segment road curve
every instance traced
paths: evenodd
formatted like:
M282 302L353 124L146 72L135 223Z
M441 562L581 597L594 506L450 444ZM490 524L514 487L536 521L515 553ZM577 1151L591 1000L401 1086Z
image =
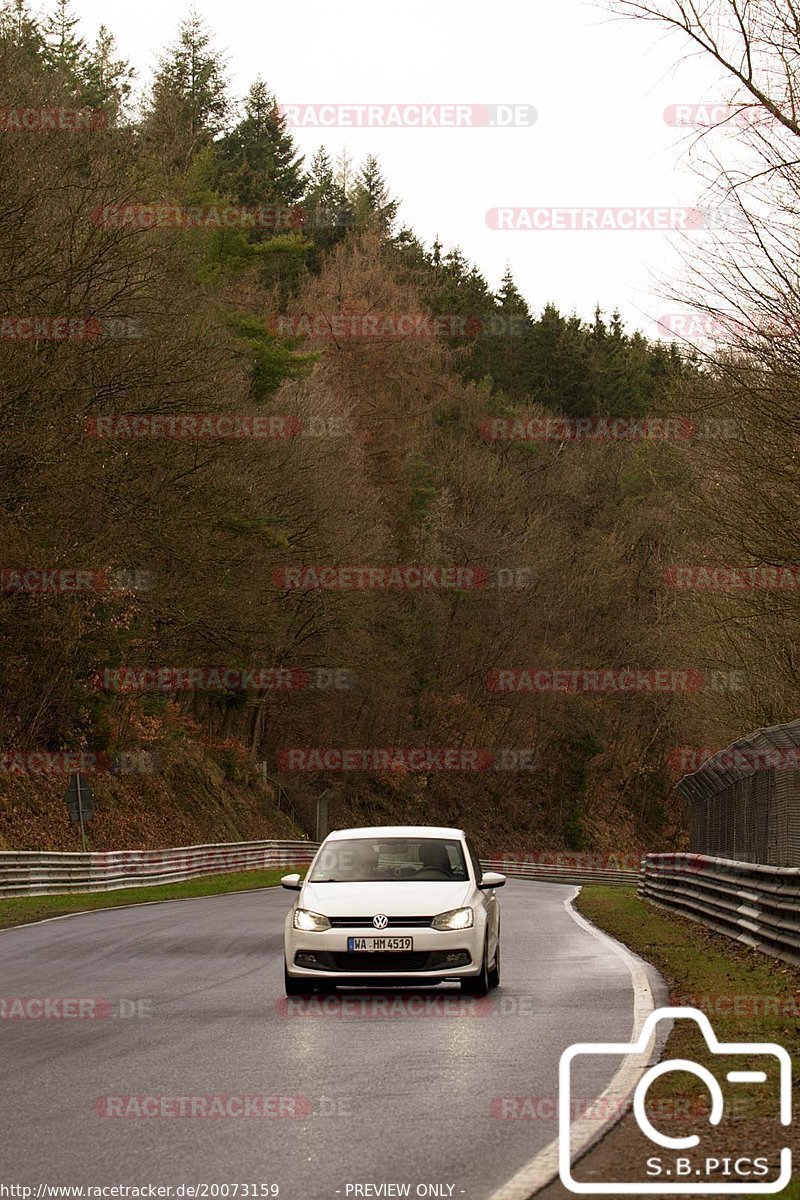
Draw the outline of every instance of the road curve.
M573 887L511 881L501 894L503 952L501 989L462 1015L446 1015L447 1006L460 1004L457 988L419 989L417 1008L386 1016L395 993L369 993L357 1003L322 1000L328 1011L289 1013L282 989L282 925L291 897L281 889L106 911L0 932L0 992L7 1016L0 1021L0 1182L28 1185L131 1185L238 1184L278 1184L280 1200L331 1200L404 1194L386 1189L353 1191L354 1185L409 1184L411 1197L422 1184L440 1186L426 1194L484 1200L557 1135L554 1118L533 1120L503 1119L501 1097L556 1097L559 1055L573 1041L626 1041L631 1033L633 998L630 970L607 942L573 920L565 906ZM235 1116L106 1115L154 1111L155 1100L119 1100L130 1096L178 1098L158 1101L159 1111L187 1112L188 1098L232 1112ZM47 1018L31 999L95 999L76 1020L52 1003ZM245 1097L267 1096L266 1114L283 1111L283 1116L243 1116ZM591 1084L595 1096L610 1082L601 1065Z

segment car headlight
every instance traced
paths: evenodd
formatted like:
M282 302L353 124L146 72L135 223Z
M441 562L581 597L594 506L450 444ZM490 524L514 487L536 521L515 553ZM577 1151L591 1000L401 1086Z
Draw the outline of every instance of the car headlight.
M329 919L324 915L308 910L297 908L294 913L293 920L293 928L304 931L323 931L331 928Z
M470 928L474 925L473 908L465 907L441 913L433 918L432 927L438 930L460 930Z

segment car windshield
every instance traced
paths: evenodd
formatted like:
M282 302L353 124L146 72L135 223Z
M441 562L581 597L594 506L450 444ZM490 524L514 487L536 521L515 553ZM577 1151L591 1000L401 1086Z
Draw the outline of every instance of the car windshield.
M335 839L323 848L308 881L313 883L334 882L369 882L392 881L414 882L437 881L467 881L468 875L462 845L458 840L417 837L364 839Z

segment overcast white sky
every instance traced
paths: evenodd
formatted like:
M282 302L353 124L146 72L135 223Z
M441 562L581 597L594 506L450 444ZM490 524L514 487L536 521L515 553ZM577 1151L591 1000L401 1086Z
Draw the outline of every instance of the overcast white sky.
M509 260L519 286L536 312L548 300L588 318L596 305L620 308L627 322L655 336L654 318L676 307L660 298L654 276L669 275L680 268L670 234L646 231L495 231L486 226L486 211L496 206L691 205L698 202L702 187L685 162L686 131L667 126L662 113L669 104L724 99L719 73L697 59L674 70L686 47L678 37L665 38L655 25L612 20L603 5L576 0L517 0L488 4L483 0L407 0L397 6L372 0L304 0L302 6L235 0L198 0L197 9L205 16L227 54L233 89L240 96L259 72L283 103L502 103L534 105L539 117L533 128L298 129L297 144L309 156L322 141L334 155L346 146L357 160L370 151L377 153L394 194L402 198L401 218L429 243L438 233L447 245L458 244L496 286ZM143 79L189 7L185 0L139 0L129 5L100 0L74 0L88 38L103 20L111 28Z

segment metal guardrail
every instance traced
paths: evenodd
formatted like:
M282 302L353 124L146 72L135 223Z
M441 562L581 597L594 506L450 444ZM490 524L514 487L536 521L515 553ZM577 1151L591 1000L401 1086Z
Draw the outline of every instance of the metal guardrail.
M177 882L220 873L261 870L310 863L317 846L304 840L269 840L242 843L201 845L166 849L76 853L66 852L0 851L0 897L67 894L79 892L99 892Z
M600 883L629 886L639 884L639 893L654 903L675 911L793 965L800 965L800 868L780 868L689 853L647 854L640 871L618 866L627 856L561 854L499 857L481 860L484 870L496 870L512 878L569 884ZM81 853L26 851L0 851L0 897L51 895L107 891L176 882L222 873L309 865L318 845L304 840L270 840L266 841L202 845L164 849Z
M650 854L646 856L639 889L640 894L656 904L681 913L737 940L795 966L800 965L800 868L784 868L730 860L692 853L677 854Z
M97 852L0 851L0 897L52 895L86 892L99 892L177 882L215 874L309 865L318 845L305 840L269 840L265 841L202 845L164 849ZM615 869L612 855L543 855L519 856L481 860L485 870L495 870L514 878L573 884L596 882L636 886L639 873L633 869Z
M536 861L537 856L514 858L499 858L480 860L484 870L500 872L512 878L576 885L596 883L626 886L637 886L640 876L640 870L632 865L626 868L611 866L615 858L626 859L630 856L592 855L559 855L555 854L544 857L544 861Z

